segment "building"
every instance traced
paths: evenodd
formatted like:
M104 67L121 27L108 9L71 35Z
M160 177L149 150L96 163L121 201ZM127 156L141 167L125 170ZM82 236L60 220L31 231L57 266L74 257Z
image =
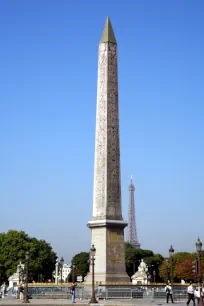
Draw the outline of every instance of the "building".
M67 264L63 264L62 270L62 274L61 271L61 267L59 267L59 271L56 276L56 271L57 270L53 271L53 276L55 280L56 283L63 281L61 282L68 282L68 279L67 279L72 270L72 269L71 265ZM62 275L62 280L61 278Z
M71 273L71 269L72 271L71 265L67 264L64 264L62 270L62 280L63 282L67 282L67 279L70 273ZM61 270L60 272L60 281L61 279Z

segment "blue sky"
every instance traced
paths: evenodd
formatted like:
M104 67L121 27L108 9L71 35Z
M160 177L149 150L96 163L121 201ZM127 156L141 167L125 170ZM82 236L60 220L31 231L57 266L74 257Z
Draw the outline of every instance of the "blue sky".
M0 59L0 142L0 196L1 216L0 231L11 229L23 229L31 235L48 240L60 257L62 254L68 262L76 252L88 250L90 245L90 232L86 225L91 218L92 208L96 97L98 46L105 22L106 16L110 16L118 44L119 62L119 82L122 190L123 202L123 217L127 220L128 206L128 187L131 173L136 189L135 193L138 235L143 247L167 255L170 244L174 245L175 251L193 251L198 234L204 242L203 230L204 200L203 132L204 98L204 53L203 32L204 24L203 15L204 1L173 0L119 1L107 0L99 1L46 0L42 1L8 0L1 2L0 15L0 34L1 38Z

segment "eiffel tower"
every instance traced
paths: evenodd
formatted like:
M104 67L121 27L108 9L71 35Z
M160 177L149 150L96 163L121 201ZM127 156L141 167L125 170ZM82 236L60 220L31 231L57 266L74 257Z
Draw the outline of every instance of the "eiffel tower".
M134 198L134 194L135 188L132 182L132 175L131 178L131 182L128 188L129 192L129 200L128 215L128 219L127 238L127 242L131 243L134 247L139 248L141 247L141 244L139 242L137 232L136 224L135 209Z

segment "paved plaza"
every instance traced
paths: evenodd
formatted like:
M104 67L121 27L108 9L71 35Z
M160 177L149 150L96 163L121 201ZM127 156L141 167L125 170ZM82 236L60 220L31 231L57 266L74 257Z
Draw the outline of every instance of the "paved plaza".
M164 298L162 299L119 299L115 300L111 299L107 300L99 300L99 304L91 304L100 306L107 305L115 306L119 305L132 306L132 305L145 306L152 305L157 306L166 305L166 302ZM34 304L39 306L42 305L73 305L69 299L31 299L29 304ZM0 299L0 305L18 305L23 304L17 299L6 298L4 299ZM76 304L80 304L80 306L86 305L87 306L88 304L88 300L80 300L76 299ZM181 300L183 301L175 301L175 304L180 305L186 305L186 300Z

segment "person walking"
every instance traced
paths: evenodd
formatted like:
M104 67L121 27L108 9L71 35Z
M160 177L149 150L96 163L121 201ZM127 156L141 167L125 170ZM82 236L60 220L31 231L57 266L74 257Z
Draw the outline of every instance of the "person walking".
M200 288L199 290L198 286L194 292L194 297L195 297L197 301L197 305L199 305L200 299Z
M171 285L167 283L166 287L165 288L166 296L166 300L167 304L169 301L169 296L171 298L171 302L174 303L173 298L173 291Z
M19 290L20 300L23 301L24 299L24 289L23 285L20 285Z
M195 301L194 290L195 292L193 285L192 287L192 282L190 282L190 284L187 289L188 297L187 304L188 306L191 300L192 300L194 305L195 306Z
M71 288L72 302L72 303L76 303L75 300L75 289L76 285L73 281Z
M4 282L1 287L2 298L4 298L6 293L6 283Z

